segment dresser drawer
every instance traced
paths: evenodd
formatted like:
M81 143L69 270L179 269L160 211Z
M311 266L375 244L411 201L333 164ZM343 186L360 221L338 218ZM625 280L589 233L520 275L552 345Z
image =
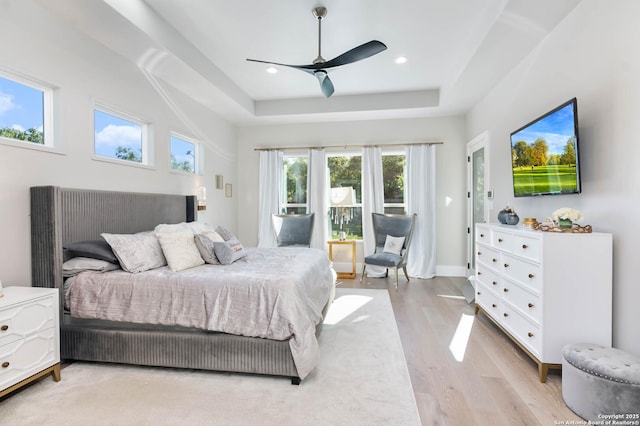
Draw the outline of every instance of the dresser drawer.
M476 229L476 242L479 242L487 244L491 244L491 231L489 229L479 226Z
M500 253L499 251L488 246L481 245L477 245L476 248L477 261L482 263L494 269L499 270L500 260Z
M476 276L478 281L479 282L499 295L502 287L501 283L502 279L498 273L488 268L485 265L479 264L477 266L477 272Z
M44 369L58 362L59 362L57 335L55 329L50 329L0 347L0 390L31 376L36 372Z
M531 289L538 294L540 294L542 287L542 270L540 265L525 261L519 258L508 255L502 255L502 271L505 276L512 280L522 284Z
M476 291L476 303L482 307L485 311L499 321L500 309L500 300L498 296L491 291L487 289L484 285L479 285Z
M508 252L512 252L515 241L515 236L512 234L504 232L494 230L491 235L491 245L501 250Z
M502 290L503 294L503 299L507 301L511 305L537 324L540 325L542 316L542 309L540 296L516 284L505 280Z
M503 326L521 343L535 356L540 359L541 355L542 341L541 328L508 304L509 303L503 300L502 309L502 317L500 320Z
M515 235L513 244L512 251L515 254L536 262L540 262L541 260L542 243L540 239L534 236L528 237L530 236Z
M56 303L54 295L25 303L14 305L5 309L0 309L0 346L16 341L22 338L39 332L54 327L56 323L56 316L57 309L53 309Z

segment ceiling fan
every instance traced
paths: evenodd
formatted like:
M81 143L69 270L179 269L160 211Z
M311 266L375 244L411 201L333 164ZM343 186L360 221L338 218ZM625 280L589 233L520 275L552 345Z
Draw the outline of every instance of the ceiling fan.
M326 7L317 7L312 10L313 15L318 19L318 57L309 65L293 65L261 60L251 59L246 59L249 61L289 67L301 70L315 76L319 81L321 90L324 96L328 98L334 93L334 87L328 75L327 69L356 62L362 60L386 50L387 46L383 43L377 40L373 40L358 46L328 61L321 56L321 23L327 12Z

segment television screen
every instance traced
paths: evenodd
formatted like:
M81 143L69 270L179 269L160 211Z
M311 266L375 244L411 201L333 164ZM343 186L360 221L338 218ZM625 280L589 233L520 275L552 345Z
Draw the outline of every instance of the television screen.
M581 191L579 166L578 137L577 102L574 98L556 108L517 130L511 134L511 150L514 197L530 196L579 193Z

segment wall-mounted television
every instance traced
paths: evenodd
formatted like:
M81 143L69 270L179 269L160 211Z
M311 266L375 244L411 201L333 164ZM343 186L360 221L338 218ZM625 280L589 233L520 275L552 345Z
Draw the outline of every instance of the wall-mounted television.
M580 193L581 187L579 160L579 147L577 105L577 99L573 98L515 131L511 135L511 149L513 188L515 197Z

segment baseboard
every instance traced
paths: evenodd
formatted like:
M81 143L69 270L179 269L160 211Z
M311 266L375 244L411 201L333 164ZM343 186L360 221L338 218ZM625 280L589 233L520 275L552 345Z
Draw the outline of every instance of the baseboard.
M467 270L465 266L447 265L436 265L436 276L451 277L467 277Z

